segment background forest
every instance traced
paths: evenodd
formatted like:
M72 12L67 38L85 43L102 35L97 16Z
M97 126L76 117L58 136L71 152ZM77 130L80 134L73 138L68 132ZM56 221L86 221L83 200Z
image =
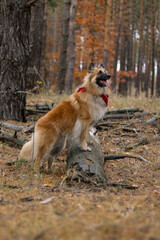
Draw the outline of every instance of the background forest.
M40 87L45 87L50 88L60 94L65 92L70 93L75 87L81 83L91 61L97 63L103 63L112 77L112 92L125 96L137 96L143 92L146 97L160 96L160 36L159 32L160 26L160 13L159 0L106 0L76 0L22 0L10 1L2 0L0 7L0 34L1 38L0 59L1 64L0 68L1 72L0 77L0 101L7 104L1 107L0 114L1 119L10 119L25 120L24 110L26 99L26 90L32 90L32 92L38 92Z
M73 86L80 83L82 80L90 61L97 62L103 62L108 71L112 76L112 88L114 92L124 95L132 94L139 95L142 91L147 96L160 95L160 81L159 77L160 65L160 37L159 33L160 25L159 0L146 1L148 0L107 0L89 0L87 1L84 0L80 1L65 1L58 1L53 13L53 1L49 1L47 12L47 33L45 57L45 80L51 85L55 85L58 81L59 91L71 90L71 82L73 76ZM63 36L63 15L65 4L71 2L70 15L70 20L69 37L67 51L67 59L65 80L65 84L60 85L60 81L58 73L58 69L61 51L61 44ZM74 76L70 75L70 68L74 69Z
M160 0L14 0L0 0L0 7L0 240L106 240L160 240L160 104ZM74 180L75 169L67 169L68 153L67 149L53 159L52 171L48 171L46 162L40 175L33 172L33 160L28 162L18 157L23 144L31 138L37 120L53 108L80 85L88 69L90 62L103 63L112 77L111 91L108 104L108 110L104 117L95 125L99 140L101 146L91 151L96 159L100 159L93 153L101 151L104 162L102 168L107 179L105 184L97 183L93 178L93 172L89 175L89 171L95 171L92 162L87 156L84 167L91 181ZM94 149L93 141L88 141L89 146ZM77 161L82 161L77 155L73 154Z

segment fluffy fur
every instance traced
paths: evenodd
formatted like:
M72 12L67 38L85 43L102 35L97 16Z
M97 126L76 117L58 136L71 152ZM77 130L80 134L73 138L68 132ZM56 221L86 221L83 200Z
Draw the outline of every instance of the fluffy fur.
M53 155L57 155L64 149L66 142L67 135L71 133L74 140L82 149L86 150L90 150L87 145L86 140L87 135L89 126L97 122L103 116L107 109L106 105L101 96L102 94L106 94L107 88L107 81L110 77L109 73L104 69L103 65L96 67L91 63L89 71L85 77L82 87L86 88L86 91L75 92L70 96L63 101L57 106L45 115L38 120L35 127L35 131L30 141L25 144L22 148L20 154L20 158L28 160L34 159L34 170L39 172L39 169L48 158L49 152Z

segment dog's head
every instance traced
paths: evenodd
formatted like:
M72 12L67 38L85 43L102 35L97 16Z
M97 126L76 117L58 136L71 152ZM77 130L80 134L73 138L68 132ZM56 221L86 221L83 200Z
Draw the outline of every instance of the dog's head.
M92 63L91 63L89 67L89 70L84 80L84 84L91 88L93 90L94 88L94 92L98 93L96 94L101 94L106 92L106 88L109 87L110 83L110 80L111 76L106 70L103 65L103 64L96 66Z

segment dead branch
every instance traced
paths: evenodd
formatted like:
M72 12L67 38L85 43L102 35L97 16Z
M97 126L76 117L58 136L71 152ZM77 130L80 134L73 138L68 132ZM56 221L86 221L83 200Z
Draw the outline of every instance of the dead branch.
M8 123L0 122L0 127L5 127L3 128L9 129L15 131L15 136L16 134L16 132L21 132L21 131L25 133L32 132L33 132L34 128L34 125L29 126L25 127L27 126L20 126L13 124Z
M46 101L45 106L47 106L49 110L52 110L53 108L53 106L47 102Z
M30 133L34 132L34 129L35 125L30 125L32 126L24 127L22 131L25 133Z
M137 159L144 162L151 164L153 163L144 158L140 156L129 155L127 154L125 155L109 155L104 157L104 163L105 165L106 161L111 160L115 160L127 158L132 158Z
M35 109L25 108L25 111L30 114L42 113L46 113L49 111L47 110L41 110Z
M133 114L107 114L107 112L103 118L103 120L112 119L126 119L139 118L143 117L149 114L150 113L144 112L145 113Z
M4 141L11 142L20 147L22 147L26 141L26 140L21 138L17 138L17 137L3 131L0 131L0 140Z
M157 120L158 116L158 114L157 114L145 122L145 124L152 124Z
M19 126L12 124L1 122L0 121L0 126L5 128L10 129L16 132L22 131L24 128L23 126Z
M151 142L149 140L145 138L146 139L141 139L140 141L136 143L131 146L125 148L124 150L127 151L131 150L139 146L148 144Z
M122 184L118 183L111 182L106 184L108 186L119 187L129 189L136 189L139 187L135 185Z
M144 112L143 111L145 110L138 108L126 108L122 109L118 109L108 110L107 115L111 113L112 114L127 113Z

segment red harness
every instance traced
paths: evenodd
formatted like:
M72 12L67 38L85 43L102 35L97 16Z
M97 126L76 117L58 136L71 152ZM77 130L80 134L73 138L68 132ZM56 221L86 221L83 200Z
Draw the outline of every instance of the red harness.
M107 95L101 94L103 95L100 95L104 102L105 102L106 106L108 106L108 100L109 96ZM81 92L86 92L87 91L86 88L82 87L78 89L77 92L77 93L83 91Z

